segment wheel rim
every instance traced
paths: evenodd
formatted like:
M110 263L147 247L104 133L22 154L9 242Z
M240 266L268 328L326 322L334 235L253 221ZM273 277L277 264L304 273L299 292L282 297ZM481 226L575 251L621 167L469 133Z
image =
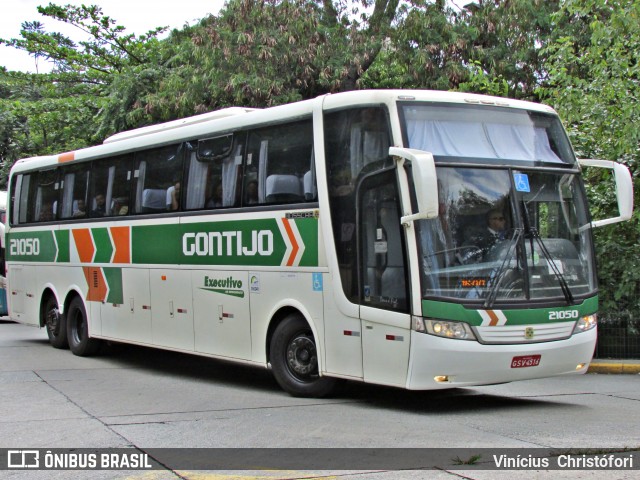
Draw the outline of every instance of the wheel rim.
M81 343L84 338L84 319L81 311L75 311L72 317L72 334L74 342L77 344Z
M304 333L300 333L289 342L286 352L286 360L290 371L298 380L308 381L317 375L317 352L315 344L312 339Z
M45 318L46 325L49 332L54 336L58 336L60 332L60 317L59 312L56 306L49 306L46 311Z

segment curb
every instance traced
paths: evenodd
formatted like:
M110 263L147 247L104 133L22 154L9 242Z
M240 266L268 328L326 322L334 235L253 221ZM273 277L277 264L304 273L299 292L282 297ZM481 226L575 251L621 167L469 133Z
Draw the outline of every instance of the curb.
M599 362L597 361L590 364L587 373L604 374L640 374L640 362L634 361L629 363L623 362Z

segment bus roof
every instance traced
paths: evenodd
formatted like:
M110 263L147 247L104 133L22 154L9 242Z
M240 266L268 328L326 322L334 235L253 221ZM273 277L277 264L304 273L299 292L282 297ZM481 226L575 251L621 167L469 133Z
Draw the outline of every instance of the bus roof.
M324 109L335 109L359 105L390 104L400 101L417 101L447 103L492 105L509 108L522 109L551 113L555 113L551 106L499 97L493 97L468 93L421 90L360 90L325 95L315 99L262 109L231 107L191 117L123 132L110 136L101 144L66 153L28 158L17 161L12 170L28 170L51 167L61 163L107 157L131 152L145 148L158 147L190 139L204 138L249 126L259 126L283 120L310 115L316 102L321 99Z
M169 130L174 129L218 119L259 110L254 108L230 107L211 112L154 125L147 126L118 133L106 138L102 144L106 144L160 132L165 132Z

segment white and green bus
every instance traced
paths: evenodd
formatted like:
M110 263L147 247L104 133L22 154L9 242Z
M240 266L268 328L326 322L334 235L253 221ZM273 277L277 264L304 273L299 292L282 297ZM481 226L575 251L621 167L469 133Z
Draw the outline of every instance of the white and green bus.
M501 98L447 92L390 90L341 93L263 110L233 108L113 135L97 146L63 154L20 160L11 170L7 230L7 257L10 316L20 322L46 328L51 344L82 356L97 353L101 341L124 342L270 367L282 388L295 396L328 395L338 378L413 389L437 389L505 382L587 371L595 347L598 299L591 227L630 218L633 201L629 170L611 161L577 161L557 114L547 106ZM581 163L613 169L621 216L592 223L581 175Z

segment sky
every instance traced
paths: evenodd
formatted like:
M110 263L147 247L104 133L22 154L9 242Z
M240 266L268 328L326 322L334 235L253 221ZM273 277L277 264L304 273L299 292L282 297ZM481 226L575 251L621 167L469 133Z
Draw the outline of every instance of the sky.
M46 6L51 2L60 5L68 5L95 4L101 7L104 14L116 20L118 24L126 27L126 32L139 35L160 26L168 26L172 28L181 28L186 24L193 24L210 13L215 15L224 4L224 0L88 0L81 1L72 0L0 0L0 38L8 39L19 38L22 23L26 21L39 21L45 25L45 30L49 32L61 32L76 41L84 39L82 32L75 28L40 15L37 10L38 5ZM2 45L0 49L0 65L6 67L8 70L45 73L52 68L41 58L37 65L34 58L25 52Z

